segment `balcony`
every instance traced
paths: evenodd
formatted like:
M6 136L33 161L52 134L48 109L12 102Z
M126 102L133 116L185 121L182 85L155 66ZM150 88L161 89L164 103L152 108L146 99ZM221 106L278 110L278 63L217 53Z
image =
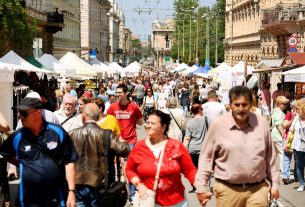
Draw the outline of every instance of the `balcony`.
M299 21L299 20L303 19L305 10L305 7L299 4L284 4L282 3L277 5L277 6L273 8L267 9L263 11L262 28L268 32L274 35L287 35L298 32L297 31L297 27L296 26Z
M64 26L64 15L59 13L58 10L57 8L55 12L48 12L47 15L47 23L45 28L48 33L54 34L59 31L63 31L62 30Z

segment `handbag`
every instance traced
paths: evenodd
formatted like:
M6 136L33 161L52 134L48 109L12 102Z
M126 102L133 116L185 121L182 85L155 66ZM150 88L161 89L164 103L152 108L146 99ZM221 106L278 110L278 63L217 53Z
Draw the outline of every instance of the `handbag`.
M117 181L113 182L114 183L109 184L108 179L108 158L111 139L112 131L110 130L104 130L103 144L104 152L104 184L99 186L99 200L100 206L107 207L121 207L125 206L126 203L128 198L126 183L121 181L120 168L120 160L118 155L116 156L117 176Z
M153 190L147 189L147 195L146 199L141 199L139 195L136 190L133 202L133 206L136 207L154 207L155 205L155 199L158 183L159 179L159 175L163 158L164 153L167 142L168 141L166 141L161 151L158 163L157 170L155 178Z

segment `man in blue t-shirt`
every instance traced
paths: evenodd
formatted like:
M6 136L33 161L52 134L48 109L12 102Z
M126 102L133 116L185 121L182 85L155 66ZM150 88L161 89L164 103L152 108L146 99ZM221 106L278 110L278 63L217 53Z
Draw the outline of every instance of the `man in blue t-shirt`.
M75 200L75 161L79 158L67 132L59 125L53 124L45 121L42 116L41 109L42 104L40 100L36 98L30 98L26 97L21 102L19 106L15 106L19 111L20 116L23 127L12 134L8 138L3 144L0 149L0 154L11 162L19 165L20 173L20 181L19 192L16 198L16 206L46 207L65 206L71 207L76 205ZM65 177L68 184L68 197L64 193L64 188Z

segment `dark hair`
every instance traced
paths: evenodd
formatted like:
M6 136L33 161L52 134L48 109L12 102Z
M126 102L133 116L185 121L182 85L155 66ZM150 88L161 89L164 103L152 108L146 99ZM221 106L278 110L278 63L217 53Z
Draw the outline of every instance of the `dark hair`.
M230 103L232 103L234 98L239 98L237 97L245 96L250 102L252 105L253 99L252 93L251 91L248 87L242 86L236 86L232 88L231 88L229 92L229 95Z
M93 104L94 103L101 109L102 113L103 113L105 109L105 105L102 99L100 98L96 98L93 100Z
M169 126L171 121L171 117L170 115L163 112L159 110L153 110L148 116L154 115L159 117L160 119L161 125L166 125L165 129L164 134L168 134L167 133L169 129Z
M147 96L148 92L148 90L151 90L152 96L154 95L153 92L153 90L151 86L150 87L149 86L145 92L145 96Z
M199 113L200 111L201 109L202 111L202 105L199 103L193 103L191 108L191 112L195 115Z
M127 93L128 92L128 88L125 84L121 84L117 86L117 89L122 89L124 93Z

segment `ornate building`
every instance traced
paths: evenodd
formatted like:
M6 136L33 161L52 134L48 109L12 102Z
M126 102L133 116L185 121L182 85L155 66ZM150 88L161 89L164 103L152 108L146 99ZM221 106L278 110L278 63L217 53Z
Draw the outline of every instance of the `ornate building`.
M175 27L174 19L167 19L162 23L161 24L158 20L153 22L152 29L153 34L152 39L152 46L154 50L155 59L155 63L154 63L157 67L165 65L166 61L167 63L169 58L169 53L171 49L174 40L173 35L174 35Z
M275 59L285 57L288 49L287 38L295 33L299 40L297 47L298 51L304 51L304 30L305 20L304 16L305 8L305 0L226 0L226 30L224 42L225 46L225 61L229 64L234 65L239 61L245 59L245 54L247 54L247 60L249 65L256 66L257 63L264 59Z
M109 54L108 47L109 43L108 41L109 31L108 18L107 14L110 10L111 6L108 0L81 0L81 50L81 56L89 60L90 52L93 56L97 55L96 56L99 60L104 61L108 60Z
M61 10L60 11L64 16L64 28L59 32L53 35L53 40L54 38L53 45L54 45L53 54L55 57L59 59L69 51L74 52L78 55L80 55L81 50L80 37L80 0L51 0L53 8L57 8Z
M23 4L27 10L30 17L31 18L38 20L37 28L38 32L35 39L35 43L31 51L26 52L37 57L45 53L53 53L53 34L57 33L57 32L62 30L64 26L64 20L63 15L57 8L53 7L51 0L24 0Z

